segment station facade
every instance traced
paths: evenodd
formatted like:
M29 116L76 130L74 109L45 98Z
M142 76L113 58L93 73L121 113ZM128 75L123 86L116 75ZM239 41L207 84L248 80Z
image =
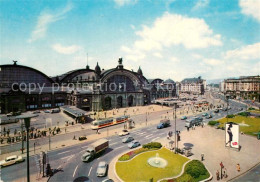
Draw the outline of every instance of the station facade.
M119 58L117 67L106 70L101 69L98 63L94 69L90 69L89 65L82 69L73 70L64 74L54 77L49 77L40 71L33 68L16 64L0 65L0 99L1 113L5 113L21 111L43 109L59 107L65 105L75 106L87 111L97 111L123 107L140 106L150 104L153 99L172 97L176 96L176 85L174 81L170 79L164 81L160 79L149 79L149 82L144 76L140 67L137 72L124 69L123 63L123 59Z

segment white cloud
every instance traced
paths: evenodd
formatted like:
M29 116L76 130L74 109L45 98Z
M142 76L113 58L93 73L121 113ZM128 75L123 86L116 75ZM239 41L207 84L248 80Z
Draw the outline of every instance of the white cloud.
M32 42L42 38L45 37L46 33L47 30L50 25L51 24L64 18L64 15L68 12L73 8L72 4L68 3L63 9L59 10L55 13L53 12L45 11L41 12L40 16L38 18L36 26L33 31L31 35L31 38L27 41L31 43Z
M115 5L122 6L130 4L134 4L137 3L138 0L115 0L113 1L117 4Z
M213 32L205 22L203 19L193 18L186 17L181 15L173 14L166 12L161 18L157 18L154 23L152 27L144 26L141 31L137 31L136 34L141 38L134 43L135 48L147 51L155 49L158 50L162 49L162 47L168 47L176 45L182 45L188 49L193 49L206 48L210 46L218 46L222 45L220 38L222 37L218 34L213 34Z
M68 46L64 46L60 44L54 44L53 46L52 44L52 49L61 54L67 54L65 55L73 54L83 49L82 48L82 47L75 45Z
M135 26L131 24L130 27L134 30L135 30Z
M171 57L170 60L171 62L176 63L180 62L180 60L179 59L175 57Z
M202 55L196 54L192 54L192 57L195 59L202 59L204 57Z
M193 10L199 10L199 9L207 7L209 3L209 0L199 0L192 9Z
M203 62L208 65L214 66L223 64L224 62L224 61L216 59L211 59L213 58L209 59L203 59Z
M121 50L127 54L124 57L128 60L136 62L144 59L147 56L142 52L140 52L140 51L136 49L134 50L126 46L121 46Z
M227 51L225 57L227 59L234 59L232 58L238 59L242 59L246 60L253 59L260 59L260 42L258 43L257 43L250 45L245 46L239 49L231 50Z
M161 58L164 57L160 54L162 53L156 52L152 55L158 58Z
M239 3L240 6L242 10L242 13L246 15L251 16L256 19L260 22L260 10L259 12L260 5L260 1L258 0L240 0Z

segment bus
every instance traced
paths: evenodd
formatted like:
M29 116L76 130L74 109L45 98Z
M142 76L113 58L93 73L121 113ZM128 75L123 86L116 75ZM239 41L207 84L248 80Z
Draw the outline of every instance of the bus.
M114 117L98 120L96 120L91 123L92 124L91 129L93 129L93 130L101 128L110 126L118 124L127 122L129 120L130 116L126 115L127 116L121 116L113 118Z

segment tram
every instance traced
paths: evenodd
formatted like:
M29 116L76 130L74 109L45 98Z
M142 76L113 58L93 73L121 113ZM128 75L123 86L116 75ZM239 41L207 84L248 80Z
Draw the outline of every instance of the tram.
M91 129L93 129L93 130L101 128L110 126L126 122L129 120L130 116L126 115L127 116L123 116L112 118L113 117L99 120L96 120L91 123L92 125L91 124Z

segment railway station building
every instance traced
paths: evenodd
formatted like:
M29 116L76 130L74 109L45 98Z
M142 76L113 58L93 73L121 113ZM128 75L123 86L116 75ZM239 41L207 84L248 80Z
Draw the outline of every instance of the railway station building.
M113 68L105 70L100 68L99 64L96 65L95 69L91 69L88 65L84 68L70 71L61 75L53 77L50 77L40 71L30 67L17 64L15 60L13 64L0 65L0 99L1 113L7 113L12 112L42 109L53 108L66 105L75 106L78 108L88 111L97 111L123 107L140 106L150 104L153 99L172 97L176 95L176 85L174 81L170 79L164 81L160 79L151 79L147 80L140 67L137 72L131 71L124 68L123 63L123 59L119 58L117 66Z

